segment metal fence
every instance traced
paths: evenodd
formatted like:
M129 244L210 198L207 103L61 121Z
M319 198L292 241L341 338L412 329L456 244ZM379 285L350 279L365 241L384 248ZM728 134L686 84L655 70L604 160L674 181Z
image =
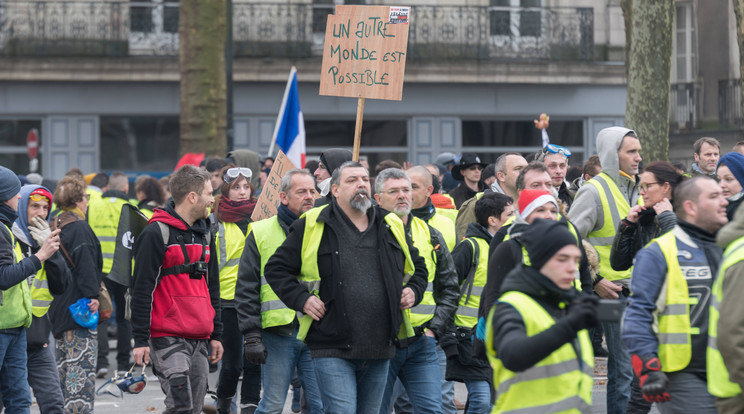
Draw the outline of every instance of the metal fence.
M670 94L670 129L673 131L690 130L696 128L699 123L701 111L700 98L700 85L691 81L690 83L672 83Z
M744 124L742 113L741 79L725 79L719 81L718 97L719 101L719 122L722 127L732 127L741 128Z
M78 56L176 55L178 51L178 2L166 0L146 1L57 1L7 0L0 4L0 55L23 56ZM412 6L409 37L408 58L412 60L495 60L499 59L540 60L576 60L585 61L594 59L593 8L559 8L460 6ZM334 11L326 4L264 4L233 0L233 39L235 56L305 58L322 55L326 16Z

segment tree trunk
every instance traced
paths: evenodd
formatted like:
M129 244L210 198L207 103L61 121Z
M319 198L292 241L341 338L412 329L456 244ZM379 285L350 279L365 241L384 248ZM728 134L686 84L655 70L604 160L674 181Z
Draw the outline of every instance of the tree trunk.
M744 0L733 0L733 6L736 19L736 28L737 40L740 57L739 65L740 69L740 76L741 94L740 101L742 113L744 115L744 83L742 83L742 79L744 79Z
M226 22L226 2L222 0L181 0L179 14L180 116L180 151L182 155L189 152L204 153L208 155L226 156L226 83L225 60Z
M623 12L625 33L626 40L625 47L625 57L626 77L627 79L629 68L629 63L630 49L632 42L632 12L633 0L621 0L620 4Z
M657 160L668 160L669 140L669 110L673 20L675 8L674 0L656 0L652 1L634 1L632 5L632 38L628 66L626 117L626 127L636 130L642 145L642 154L646 163Z

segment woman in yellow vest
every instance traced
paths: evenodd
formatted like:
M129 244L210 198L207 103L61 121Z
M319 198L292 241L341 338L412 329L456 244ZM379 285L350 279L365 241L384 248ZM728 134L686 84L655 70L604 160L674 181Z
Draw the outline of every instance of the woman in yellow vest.
M137 206L142 213L149 219L152 217L154 208L162 208L166 200L164 191L158 180L152 177L145 175L138 177L135 181L135 194L138 202Z
M506 413L519 410L550 413L554 412L591 413L594 356L587 329L597 324L596 311L597 299L592 295L582 295L572 286L582 253L576 243L576 239L564 223L537 219L522 233L522 240L530 257L531 265L520 264L507 277L502 286L502 295L490 311L486 335L486 345L489 359L494 372L494 387L498 397L492 413Z
M261 384L260 365L252 364L243 358L243 338L238 325L237 313L234 302L239 261L244 247L248 224L256 204L253 184L251 183L252 171L248 168L240 168L230 163L220 171L224 182L219 189L220 193L216 199L214 214L218 223L216 246L219 259L220 277L220 292L222 307L221 311L223 327L222 341L224 349L223 360L217 387L217 403L218 413L230 414L232 398L235 394L241 371L243 375L241 390L240 404L242 412L253 412L257 406L260 398L260 388Z

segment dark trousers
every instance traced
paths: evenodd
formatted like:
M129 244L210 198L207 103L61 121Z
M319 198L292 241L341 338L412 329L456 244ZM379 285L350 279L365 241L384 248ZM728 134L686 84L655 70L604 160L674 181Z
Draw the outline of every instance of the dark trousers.
M240 399L240 404L258 404L260 399L261 381L261 366L250 363L243 358L243 339L238 326L237 313L234 308L222 308L222 318L223 326L222 343L224 351L217 389L217 398L231 398L236 394L237 384L242 370L243 375Z
M131 368L132 364L130 357L132 351L131 338L132 340L131 323L124 318L126 302L125 296L127 287L104 277L104 283L110 294L114 307L114 314L111 316L115 318L117 329L117 354L116 358L118 371L127 371ZM107 358L109 351L107 329L110 321L106 321L98 325L98 330L99 334L98 338L99 352L97 368L109 367Z

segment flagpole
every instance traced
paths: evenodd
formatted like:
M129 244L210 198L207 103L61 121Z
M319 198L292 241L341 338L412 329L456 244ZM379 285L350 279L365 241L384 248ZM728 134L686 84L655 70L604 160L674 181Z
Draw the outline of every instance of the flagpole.
M358 161L359 159L360 146L363 115L364 111L365 99L364 97L359 97L358 100L354 138L352 161Z
M279 112L277 118L269 150L267 155L268 157L272 156L273 151L274 147L280 127L283 115L287 104L288 96L290 90L293 77L296 73L296 67L292 66L287 84L285 90L283 98Z

